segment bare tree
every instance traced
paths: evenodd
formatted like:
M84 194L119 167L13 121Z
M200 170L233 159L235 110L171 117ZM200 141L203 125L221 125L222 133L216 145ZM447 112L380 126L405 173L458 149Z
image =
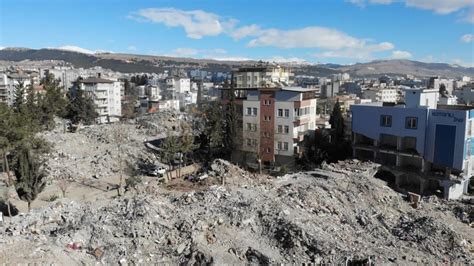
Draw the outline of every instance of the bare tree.
M121 192L124 182L123 172L124 172L123 150L123 146L126 138L124 131L122 128L120 123L119 123L114 126L114 127L112 132L113 138L117 146L118 154L119 171L120 176L119 183L117 187L117 192L118 196L121 196Z
M67 197L66 196L67 191L69 188L71 184L71 183L68 177L62 177L58 180L57 184L62 193L63 198Z

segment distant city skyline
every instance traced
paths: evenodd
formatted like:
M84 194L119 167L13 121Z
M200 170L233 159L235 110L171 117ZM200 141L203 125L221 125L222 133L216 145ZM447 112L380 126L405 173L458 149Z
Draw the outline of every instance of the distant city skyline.
M474 67L474 0L398 0L278 1L252 1L248 0L224 1L164 1L73 0L69 1L57 0L6 0L0 2L0 47L57 48L93 53L97 51L229 60L258 60L348 64L379 59L407 59L428 62L441 62Z

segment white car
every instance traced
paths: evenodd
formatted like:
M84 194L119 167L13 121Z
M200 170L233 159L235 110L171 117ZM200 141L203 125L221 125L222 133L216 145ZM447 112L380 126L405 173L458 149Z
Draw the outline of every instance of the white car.
M163 167L155 166L157 167L155 167L149 171L148 172L149 175L152 176L162 176L166 173L167 169Z

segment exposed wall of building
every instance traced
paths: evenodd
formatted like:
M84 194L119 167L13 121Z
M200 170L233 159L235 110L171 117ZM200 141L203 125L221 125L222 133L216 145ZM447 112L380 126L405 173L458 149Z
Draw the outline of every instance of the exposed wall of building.
M412 108L408 108L388 107L368 105L351 105L352 117L352 131L358 133L375 140L380 140L381 134L409 137L414 137L417 139L416 148L417 152L421 155L423 155L425 150L425 129L427 125L428 109ZM413 117L417 118L417 129L412 129L406 128L406 119L409 117ZM391 126L382 126L381 121L383 115L391 116Z

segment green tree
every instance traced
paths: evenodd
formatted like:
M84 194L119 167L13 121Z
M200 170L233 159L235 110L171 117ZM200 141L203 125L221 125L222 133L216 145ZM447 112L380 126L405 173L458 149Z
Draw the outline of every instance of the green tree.
M67 111L66 118L71 120L71 124L77 124L81 123L88 124L92 124L98 116L96 111L96 107L91 97L85 95L84 91L80 89L77 89L74 95L71 93L67 94L70 101L66 109Z
M20 199L28 203L28 212L31 208L31 204L44 189L46 185L46 175L39 162L38 163L38 159L33 156L29 147L25 146L22 146L19 152L16 165L14 171L16 178L15 187L18 195Z
M54 117L57 116L62 117L66 115L66 109L68 102L65 96L64 91L64 87L60 86L60 80L54 78L54 75L50 74L41 80L41 84L44 88L45 92L44 96L40 98L40 101L38 101L41 112L40 124L46 127L46 129L50 129L54 122Z
M181 153L181 157L185 160L184 163L187 163L187 160L192 153L197 147L194 142L195 140L192 129L188 123L182 122L180 126L181 130L181 136L179 137L178 148L179 152ZM181 172L182 162L180 157L178 171L178 176L180 177L181 176Z
M226 106L224 128L225 126L224 135L224 149L227 155L231 158L232 156L232 152L236 149L238 144L237 135L237 124L238 118L237 109L235 101L235 92L233 84L230 84L229 98L229 102ZM228 81L225 86L229 87Z
M12 107L15 112L21 112L22 108L23 109L25 102L25 95L26 89L23 82L19 82L19 84L15 85L14 98Z
M217 102L212 102L202 108L204 109L201 113L201 117L204 122L204 127L200 136L200 148L208 151L207 153L209 157L208 159L212 158L213 156L212 152L216 149L221 149L224 144L225 122L224 118L225 118L221 105Z
M331 125L332 133L332 137L331 142L334 143L339 143L343 141L344 141L344 126L345 128L344 122L344 118L343 118L339 101L338 99L334 106L333 110L331 114L329 122Z
M176 155L179 151L179 137L169 134L168 135L163 141L161 147L161 156L164 161L167 162L169 171L165 172L167 173L167 178L169 181L172 177L172 175L171 171L174 170L173 167L173 160L175 159Z

